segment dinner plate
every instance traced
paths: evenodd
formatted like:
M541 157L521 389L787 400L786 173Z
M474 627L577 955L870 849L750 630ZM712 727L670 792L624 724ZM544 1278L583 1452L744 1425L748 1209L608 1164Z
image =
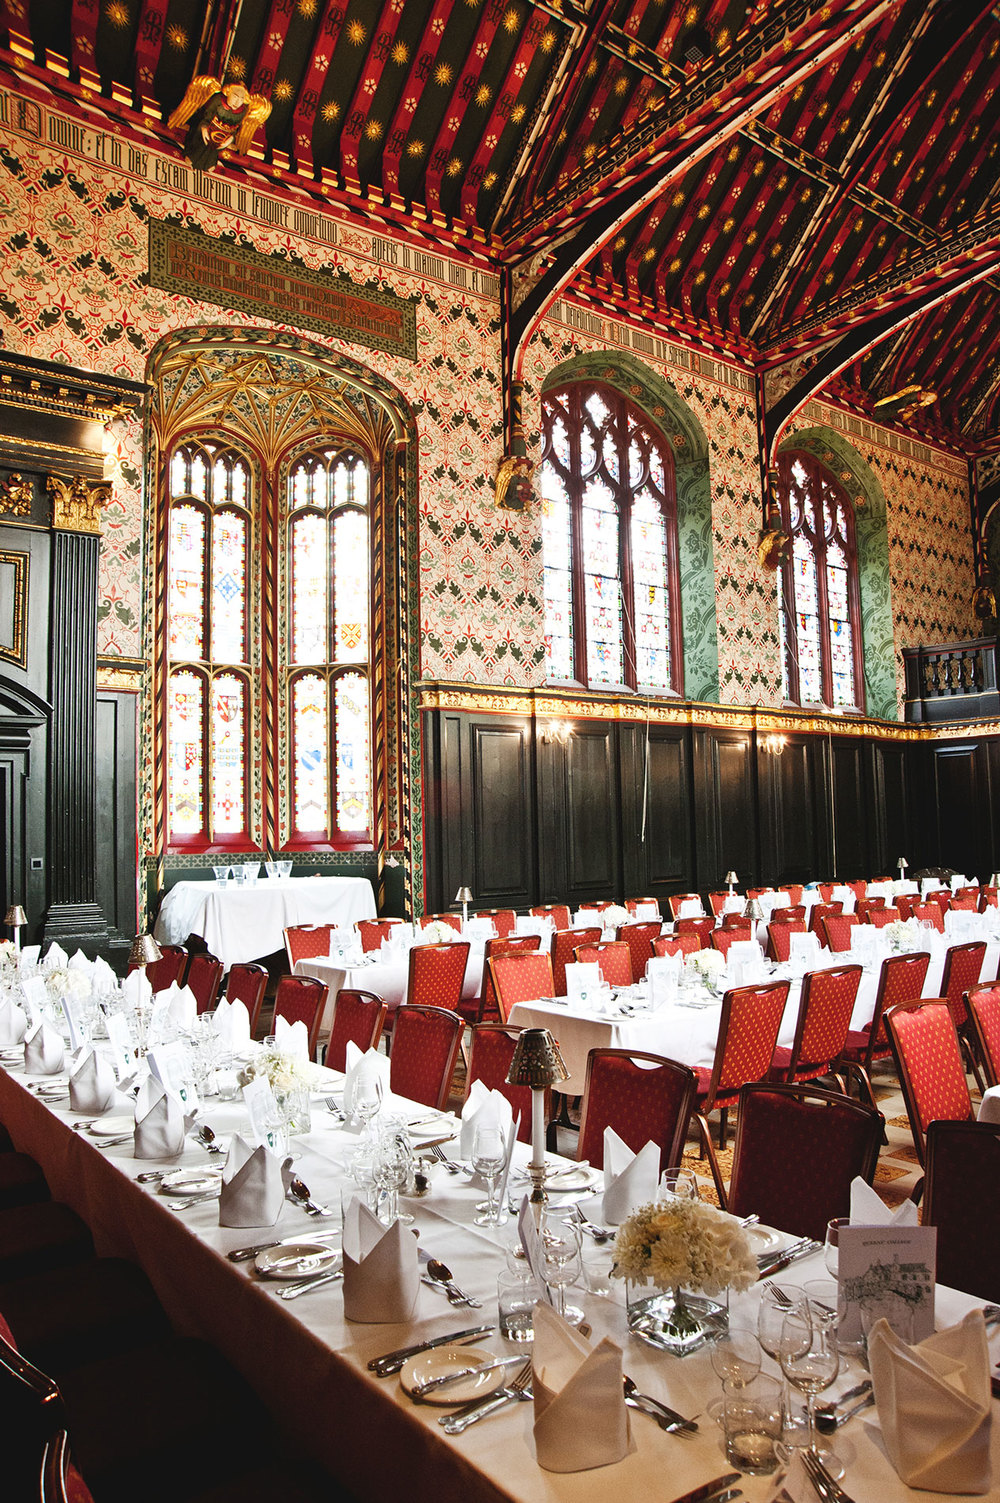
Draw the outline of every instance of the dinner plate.
M125 1114L102 1118L92 1123L88 1129L89 1133L98 1137L109 1136L119 1136L133 1131L135 1127L135 1120L133 1116Z
M444 1377L454 1371L496 1360L495 1355L487 1350L468 1346L446 1346L418 1354L407 1361L400 1372L400 1382L404 1391L412 1396L414 1387L435 1378ZM420 1401L427 1403L453 1407L494 1393L504 1385L508 1373L502 1368L456 1381L433 1391Z
M545 1184L546 1189L553 1192L576 1192L593 1187L603 1178L600 1172L587 1165L580 1165L546 1171Z
M222 1172L221 1168L216 1170L177 1169L166 1174L159 1183L159 1193L180 1196L204 1194L219 1189Z
M785 1244L788 1239L785 1233L763 1225L757 1224L744 1229L751 1243L751 1250L756 1255L774 1250Z
M281 1245L266 1249L257 1255L255 1262L256 1271L264 1277L276 1279L301 1278L330 1272L340 1266L341 1252L325 1243L310 1241L300 1241Z

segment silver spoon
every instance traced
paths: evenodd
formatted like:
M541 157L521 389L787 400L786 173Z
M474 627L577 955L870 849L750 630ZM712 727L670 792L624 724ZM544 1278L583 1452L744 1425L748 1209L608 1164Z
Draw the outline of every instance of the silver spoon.
M869 1392L851 1407L839 1413L835 1411L824 1413L817 1411L814 1417L817 1430L824 1434L833 1432L856 1414L875 1404L875 1397L873 1392Z
M226 1151L216 1143L216 1136L212 1128L206 1124L202 1124L196 1134L196 1138L207 1151L214 1154L222 1154Z
M481 1302L468 1295L455 1284L451 1270L441 1261L430 1257L425 1264L426 1273L432 1281L441 1285L445 1292L450 1303L477 1308L481 1306Z
M300 1204L307 1214L316 1217L326 1217L333 1214L330 1208L322 1206L313 1200L309 1189L301 1179L296 1176L290 1181L287 1193L288 1197Z

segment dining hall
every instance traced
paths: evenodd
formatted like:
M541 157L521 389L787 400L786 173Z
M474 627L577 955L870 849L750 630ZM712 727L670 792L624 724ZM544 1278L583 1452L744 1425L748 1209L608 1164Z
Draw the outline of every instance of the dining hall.
M1000 345L1000 12L969 0L6 0L0 15L0 1398L13 1420L12 1499L113 1503L144 1490L162 1503L415 1499L576 1503L618 1486L681 1503L864 1503L1000 1492L1000 1281L993 1265L1000 1210Z

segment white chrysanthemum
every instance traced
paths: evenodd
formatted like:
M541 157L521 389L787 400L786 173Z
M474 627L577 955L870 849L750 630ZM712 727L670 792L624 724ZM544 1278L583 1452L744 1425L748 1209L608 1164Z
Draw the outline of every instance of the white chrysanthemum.
M459 938L456 930L444 921L434 920L420 930L420 943L435 944L452 942Z
M46 989L51 997L60 999L66 995L81 1000L87 999L91 993L91 985L88 976L78 969L58 967L47 973L45 979Z
M641 1284L651 1283L660 1288L682 1287L712 1296L727 1288L746 1290L757 1280L758 1268L748 1237L737 1219L702 1201L679 1199L640 1207L619 1229L616 1237L612 1275Z
M240 1076L241 1084L247 1084L250 1080L263 1077L267 1079L275 1093L284 1093L309 1088L318 1077L317 1068L300 1056L272 1050L255 1055L246 1065Z

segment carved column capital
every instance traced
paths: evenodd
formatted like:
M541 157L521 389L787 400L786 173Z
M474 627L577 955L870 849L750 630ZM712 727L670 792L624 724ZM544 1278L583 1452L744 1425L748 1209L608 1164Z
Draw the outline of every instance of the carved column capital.
M101 509L111 501L111 486L105 482L90 482L82 476L65 479L51 474L47 480L47 490L53 498L52 509L52 527L56 530L85 533L99 534L101 530Z

